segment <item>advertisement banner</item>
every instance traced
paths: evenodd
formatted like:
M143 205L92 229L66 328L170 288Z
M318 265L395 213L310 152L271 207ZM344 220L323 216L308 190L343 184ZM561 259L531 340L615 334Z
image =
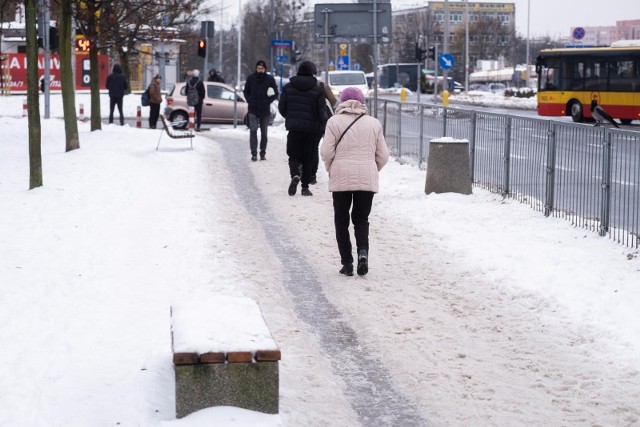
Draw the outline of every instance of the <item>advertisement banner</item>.
M7 60L8 64L2 64L9 68L9 73L11 77L10 83L12 92L26 92L27 88L27 61L26 54L14 53L10 53ZM75 55L75 90L90 90L90 78L89 73L90 67L89 56L85 54L81 55ZM61 91L60 74L60 60L58 54L50 54L50 91ZM99 55L98 58L100 88L104 90L106 78L109 73L109 63L107 55ZM40 81L44 75L44 54L38 55L38 80Z

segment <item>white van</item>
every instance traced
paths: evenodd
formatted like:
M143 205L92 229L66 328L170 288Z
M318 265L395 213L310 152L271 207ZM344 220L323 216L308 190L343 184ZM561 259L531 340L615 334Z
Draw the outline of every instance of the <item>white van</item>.
M348 87L357 87L362 91L365 97L368 96L369 88L365 74L363 71L353 70L342 70L338 71L329 71L328 79L328 83L333 93L337 98L342 90ZM318 79L323 82L325 82L325 72L323 71Z

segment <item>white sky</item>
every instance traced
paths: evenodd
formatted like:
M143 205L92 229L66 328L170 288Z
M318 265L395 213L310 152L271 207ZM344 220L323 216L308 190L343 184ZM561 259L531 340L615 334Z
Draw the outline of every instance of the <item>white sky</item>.
M318 304L330 305L356 334L358 342L393 379L394 385L432 425L637 425L640 421L640 259L637 252L557 218L547 218L527 206L475 188L469 197L456 194L424 194L425 172L392 159L382 172L371 218L370 272L367 276L347 278L338 274L339 258L334 237L332 205L325 170L320 170L313 197L287 196L289 180L285 148L286 132L280 119L269 129L268 161L250 163L246 128L217 127L196 137L192 151L187 140L162 139L159 152L155 150L161 131L104 125L101 131L89 132L89 123L80 123L81 149L65 153L60 97L52 96L52 119L41 121L44 187L29 191L27 118L21 118L22 96L0 97L0 290L0 426L260 426L359 426L352 404L357 397L345 390L350 370L338 372L335 359L318 330L322 322L306 323L292 295L302 291L284 283L292 263L308 265L306 279L317 281ZM280 365L280 415L269 415L229 408L213 408L174 421L174 383L171 355L169 306L184 307L194 300L206 302L218 296L245 297L256 302L283 356ZM127 95L124 102L127 116L134 116L140 95ZM282 259L275 247L280 242L293 250L293 259ZM222 338L238 334L246 322L222 331ZM78 95L78 100L90 114L88 95ZM102 95L102 116L106 118L108 97Z
M516 31L525 36L527 32L528 2L530 1L530 36L571 36L571 27L582 26L613 26L616 21L640 19L640 9L636 0L615 0L606 4L599 0L585 0L577 1L557 0L514 0L516 7ZM238 0L209 0L210 4L226 6L221 16L226 28L238 14ZM401 9L423 5L425 1L411 0L391 0L393 9ZM344 3L350 1L340 0L311 0L307 2L311 11L315 3ZM220 15L216 14L212 19L216 21L220 20ZM241 0L243 4L251 0ZM486 0L497 3L501 1ZM457 0L450 0L452 3Z

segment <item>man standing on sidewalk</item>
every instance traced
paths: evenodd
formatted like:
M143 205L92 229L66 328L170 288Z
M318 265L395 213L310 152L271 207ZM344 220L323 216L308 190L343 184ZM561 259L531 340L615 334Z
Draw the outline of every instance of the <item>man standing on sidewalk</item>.
M274 77L266 73L266 63L262 60L258 60L255 67L256 72L252 74L247 78L243 92L246 99L249 105L248 114L248 123L250 130L250 140L251 160L256 162L258 149L257 132L259 126L261 134L260 145L260 160L266 160L267 134L271 112L269 104L278 99L278 89Z

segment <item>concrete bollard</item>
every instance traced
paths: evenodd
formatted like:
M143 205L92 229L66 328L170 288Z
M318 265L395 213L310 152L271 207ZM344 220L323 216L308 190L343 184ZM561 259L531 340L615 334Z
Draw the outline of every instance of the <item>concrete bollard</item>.
M461 194L472 194L472 182L470 162L469 144L469 140L457 140L450 138L441 138L430 141L427 163L427 173L425 189L425 194L453 192Z
M194 129L195 117L195 110L193 106L190 106L189 109L189 130L193 130Z
M136 115L137 119L136 122L136 128L140 128L142 127L141 116L141 106L137 106L137 110Z
M28 113L27 106L27 98L25 97L23 98L22 109L22 117L27 117Z

